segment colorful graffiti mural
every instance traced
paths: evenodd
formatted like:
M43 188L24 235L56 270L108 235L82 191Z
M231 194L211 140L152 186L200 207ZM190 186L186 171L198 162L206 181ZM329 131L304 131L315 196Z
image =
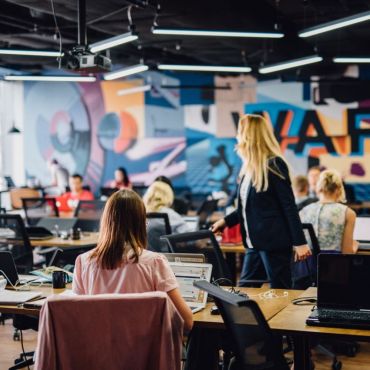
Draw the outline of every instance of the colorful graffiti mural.
M348 99L344 95L328 94L318 82L307 83L271 81L257 82L252 76L226 77L214 77L210 75L168 74L149 72L139 78L123 82L103 82L91 84L59 84L25 83L25 139L26 167L29 175L36 176L45 184L50 180L45 163L46 159L56 158L72 172L81 172L96 191L110 180L116 167L123 166L129 171L132 181L148 185L157 175L166 175L172 178L176 186L190 186L194 192L208 193L214 190L232 191L236 183L235 179L240 168L240 160L234 151L236 130L239 117L244 113L261 113L271 121L276 135L287 158L296 174L304 174L309 166L316 164L339 169L348 182L364 185L370 183L370 106L369 101ZM150 92L119 96L118 91L145 84L152 84ZM360 198L365 198L369 195L366 187L361 190ZM200 86L213 86L206 89ZM194 80L200 87L194 86Z

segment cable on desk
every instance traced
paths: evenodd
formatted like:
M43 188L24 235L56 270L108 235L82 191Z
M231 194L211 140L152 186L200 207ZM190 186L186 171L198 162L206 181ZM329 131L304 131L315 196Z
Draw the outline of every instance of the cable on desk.
M302 298L297 298L291 301L295 305L299 305L303 306L306 305L310 305L310 306L317 303L317 297L300 297Z

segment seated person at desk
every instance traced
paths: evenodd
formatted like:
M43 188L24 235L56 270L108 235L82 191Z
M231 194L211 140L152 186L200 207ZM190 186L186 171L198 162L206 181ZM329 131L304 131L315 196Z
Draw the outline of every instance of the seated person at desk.
M146 209L141 199L134 191L125 189L116 192L108 200L103 213L98 244L96 248L81 255L76 259L72 290L77 294L136 293L155 291L161 291L166 292L183 318L186 331L190 330L193 324L192 312L181 296L175 276L168 263L167 259L161 254L146 250L147 244L146 221Z
M114 189L120 189L118 190L125 189L132 189L132 185L129 179L126 169L122 167L120 167L115 170L114 175L114 180L110 182L110 187Z
M162 181L155 181L147 190L143 197L143 200L146 207L147 212L154 212L167 213L168 215L171 227L173 233L184 233L190 231L189 227L181 216L176 211L171 208L174 201L174 195L173 191L170 186L166 183Z
M316 189L320 200L307 206L300 211L300 215L302 223L310 223L313 225L319 244L321 250L326 251L335 251L345 253L356 253L358 248L358 242L353 239L353 235L356 216L355 212L342 203L346 201L344 187L339 173L334 170L325 170L320 174Z
M83 179L81 175L77 174L73 174L69 179L69 183L70 191L65 193L61 196L57 198L57 205L60 211L70 211L76 208L80 200L94 200L94 196L91 191L83 189Z
M295 197L295 201L298 209L298 212L306 206L319 200L315 197L313 197L309 196L309 183L306 177L301 175L298 175L293 179L292 184L293 192Z

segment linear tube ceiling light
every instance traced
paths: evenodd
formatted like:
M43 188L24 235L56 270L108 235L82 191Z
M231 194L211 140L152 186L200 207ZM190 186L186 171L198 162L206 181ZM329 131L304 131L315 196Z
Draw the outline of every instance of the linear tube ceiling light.
M264 74L266 74L288 69L306 65L319 62L323 60L323 58L319 56L311 56L293 60L283 62L263 67L259 68L259 73Z
M140 86L129 88L123 89L118 91L117 94L118 96L122 96L131 94L143 92L150 91L151 89L151 85L142 85L144 86Z
M324 23L305 29L298 33L299 37L305 38L328 32L334 30L350 26L359 23L364 22L370 20L370 10L365 12L360 13L347 17L338 19L330 22Z
M117 79L131 75L147 71L150 68L146 65L140 64L121 69L111 72L104 74L103 77L106 80L112 80Z
M223 37L246 38L280 38L284 37L284 34L279 32L253 32L231 31L219 31L203 30L181 29L174 29L156 28L152 28L152 34L167 35L195 36L218 37Z
M133 32L130 32L123 34L110 38L94 43L89 46L90 52L94 53L121 45L127 43L131 42L138 39L138 36L132 33Z
M335 57L337 58L333 58L333 62L338 63L370 63L370 57Z
M0 55L9 55L30 56L51 57L60 57L64 55L65 54L58 51L51 51L31 50L27 50L7 49L0 49Z
M223 72L242 73L246 73L251 71L251 67L239 66L216 66L194 65L180 65L164 64L160 64L159 66L158 64L158 69L163 70L191 71L212 72Z
M12 81L30 81L53 82L94 82L96 81L96 77L92 76L46 76L26 75L5 75L3 80Z

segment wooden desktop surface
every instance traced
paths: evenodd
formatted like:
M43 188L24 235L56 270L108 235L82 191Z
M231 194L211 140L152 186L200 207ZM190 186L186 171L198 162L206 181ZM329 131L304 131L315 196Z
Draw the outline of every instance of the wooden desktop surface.
M243 293L247 293L249 297L257 302L267 320L269 320L288 305L290 304L292 300L298 297L302 294L302 290L288 290L278 289L274 290L278 297L274 298L264 298L260 295L270 290L268 286L260 288L239 288ZM193 317L195 326L200 327L217 329L224 328L224 324L221 315L211 315L210 311L214 303L208 303L205 309L194 314ZM284 291L288 292L288 296L284 296Z
M18 314L22 314L34 316L39 316L40 310L40 308L24 308L22 304L17 306L13 305L0 305L0 313ZM41 292L42 293L42 297L48 297L54 294L59 294L66 290L64 289L53 289L50 284L50 286L30 286L30 290L33 291ZM71 289L72 285L68 283L66 289Z
M298 335L308 335L331 336L331 335L342 336L356 337L357 340L363 339L368 341L370 338L370 330L361 330L342 328L319 327L315 326L308 326L305 322L315 304L309 305L297 305L289 304L269 321L270 327L275 331L281 332L285 334ZM317 297L317 288L308 288L302 295L302 297Z
M81 248L94 246L98 243L98 238L99 232L82 232L81 239L77 240L65 239L58 237L54 237L50 239L42 240L30 240L32 246L35 247L39 246L42 247L48 247L71 248Z

